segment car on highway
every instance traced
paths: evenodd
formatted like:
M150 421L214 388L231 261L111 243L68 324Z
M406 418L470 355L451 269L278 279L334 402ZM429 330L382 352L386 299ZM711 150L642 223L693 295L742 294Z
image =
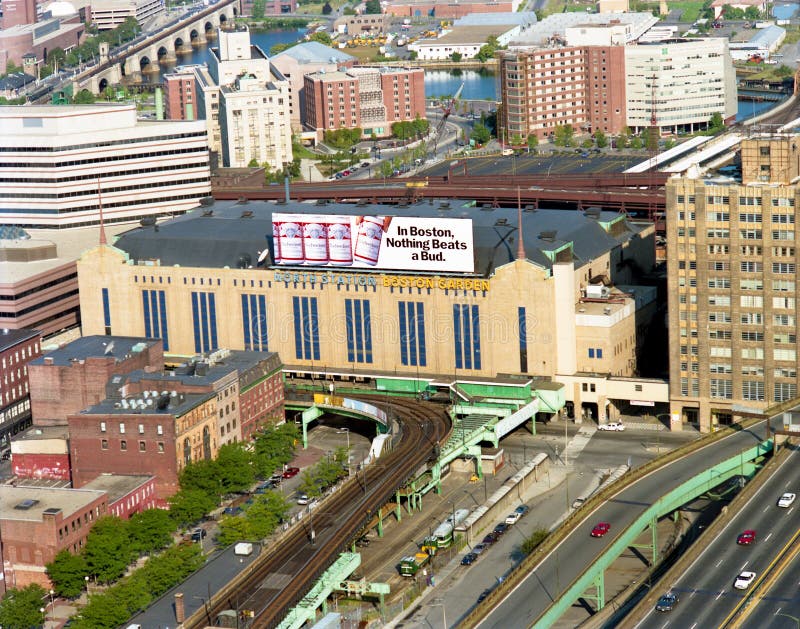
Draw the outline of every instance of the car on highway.
M516 524L521 518L523 514L514 511L505 518L505 524L509 526Z
M282 476L283 478L288 479L292 478L298 474L300 470L296 467L289 467L283 472Z
M751 571L742 571L736 578L734 582L734 588L742 590L746 589L752 584L756 577L756 573Z
M661 596L658 600L655 607L656 611L663 612L667 612L672 611L675 606L678 602L680 598L675 594L671 592Z
M753 544L756 540L756 530L746 530L737 536L737 544L742 545L748 545Z
M597 538L605 536L609 532L610 528L610 524L606 522L600 522L591 531L590 535Z
M625 431L625 426L620 422L612 422L604 424L598 424L598 430L607 431Z
M463 566L470 566L478 559L478 555L473 552L468 552L462 559L460 563Z
M777 507L787 508L791 506L794 502L796 498L796 494L788 492L783 494L782 494L777 503Z

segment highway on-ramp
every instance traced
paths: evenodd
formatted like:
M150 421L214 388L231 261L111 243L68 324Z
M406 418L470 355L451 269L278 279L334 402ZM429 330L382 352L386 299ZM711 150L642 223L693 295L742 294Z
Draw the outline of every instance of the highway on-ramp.
M798 528L799 501L789 509L777 507L777 500L783 492L800 490L796 466L800 463L800 454L796 450L791 453L720 532L697 556L687 569L671 583L663 583L663 592L672 591L680 597L679 602L671 612L663 613L651 610L636 629L663 629L670 627L685 629L720 627L750 590L737 590L732 586L736 577L741 571L752 571L761 579L775 557L791 540ZM745 530L756 530L756 542L746 546L737 545L737 537ZM760 612L749 617L753 620L762 616ZM795 585L795 601L797 596L797 586ZM766 627L765 622L756 626Z
M761 421L747 429L736 432L702 448L653 472L624 489L597 509L567 535L557 547L539 561L531 572L476 625L482 629L530 626L545 612L549 605L560 597L573 581L586 571L605 549L609 547L617 534L632 523L661 496L708 468L756 445L765 438L766 421ZM610 523L612 529L604 538L591 538L590 533L595 524L602 521ZM779 423L777 417L773 422L773 428Z

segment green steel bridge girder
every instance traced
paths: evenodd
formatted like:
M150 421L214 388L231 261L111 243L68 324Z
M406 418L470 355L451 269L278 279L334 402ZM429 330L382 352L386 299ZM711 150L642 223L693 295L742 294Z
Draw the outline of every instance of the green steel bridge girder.
M317 405L309 403L304 404L296 402L292 402L285 405L286 410L293 410L301 412L300 419L302 426L302 437L303 449L307 449L308 445L307 426L327 412L331 412L339 415L361 420L372 421L376 426L376 433L383 434L388 430L384 426L373 417L367 413L338 406L326 405Z
M327 612L327 598L335 590L340 589L341 584L361 565L361 557L359 553L342 553L336 561L326 570L299 604L291 610L278 626L279 629L299 629L307 622L313 622L316 617L316 610L322 606L323 614Z
M658 499L638 517L636 521L618 535L607 550L581 575L568 588L534 623L534 629L545 629L554 625L578 598L584 597L586 591L593 585L597 586L598 579L626 549L632 545L640 534L649 526L655 529L654 523L659 517L671 513L683 505L730 478L741 475L745 469L756 469L752 462L759 460L773 449L774 443L771 438L741 453L706 469ZM598 600L599 608L605 605L605 600Z

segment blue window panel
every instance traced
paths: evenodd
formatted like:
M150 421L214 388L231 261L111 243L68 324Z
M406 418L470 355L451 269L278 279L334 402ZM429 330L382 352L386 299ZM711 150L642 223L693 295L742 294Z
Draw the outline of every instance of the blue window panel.
M354 331L353 329L354 325L352 307L352 300L346 298L345 303L345 320L347 344L347 358L348 362L355 362L354 339Z
M462 339L461 328L462 324L461 319L461 309L459 305L455 304L453 305L454 337L455 363L455 367L459 369L463 368L462 355L463 348L462 347Z
M426 344L424 322L424 306L422 302L418 302L416 305L416 338L418 349L418 366L426 366Z
M169 349L169 340L167 320L167 313L165 299L165 291L161 290L159 291L159 309L161 334L161 338L163 342L163 349L168 352Z
M313 360L320 360L319 330L317 299L316 297L315 297L308 298L311 303L311 320L312 324L311 331L312 334Z
M368 364L373 362L372 350L371 321L370 304L368 300L363 300L364 326L365 359Z
M594 358L595 356L595 352L594 348L589 348L588 351L588 357L590 358Z
M241 299L242 314L243 332L244 346L246 350L253 350L253 346L251 340L251 319L248 296L242 294Z
M199 293L200 314L202 346L201 351L205 351L210 346L210 341L208 311L208 301L206 293Z
M154 290L148 291L150 300L150 313L152 318L151 323L153 334L155 338L160 338L160 321L158 315L158 297L157 295L158 291Z
M299 297L295 296L292 298L293 302L294 332L295 332L295 351L297 359L303 359L302 350L302 329Z
M209 293L208 296L209 309L208 316L211 338L211 344L208 351L214 351L218 349L217 329L216 318L215 297L215 293Z
M108 288L102 288L102 300L103 306L104 326L109 329L111 325L111 320L109 298Z
M143 314L145 333L145 338L153 338L151 327L150 311L148 293L150 291L142 291L143 307Z
M401 301L402 302L398 302L398 313L400 340L401 364L406 366L414 363L409 363L409 342L406 317L406 303Z
M472 326L473 352L473 364L475 369L481 369L481 348L480 337L479 314L479 307L476 305L472 305Z
M471 369L473 365L472 354L473 343L471 329L471 320L469 317L469 306L464 305L461 306L462 312L462 319L464 327L464 338L463 342L464 358L464 368Z
M258 295L259 312L259 316L258 320L259 324L259 351L268 351L267 315L266 302L265 295Z
M362 330L363 326L363 314L361 300L352 300L353 302L354 325L355 331L355 346L356 358L358 362L364 362L364 347Z
M602 359L603 355L602 348L597 348L596 351L596 356L598 359Z
M526 307L518 307L518 322L519 344L520 350L525 351L527 348L526 318Z
M200 335L199 304L198 294L192 291L192 307L193 325L195 349L195 353L201 353L202 349Z
M303 332L303 358L308 359L311 357L310 348L311 340L310 317L308 298L303 296L301 299L301 312Z
M409 355L410 364L414 366L418 366L417 345L417 334L416 330L417 326L417 319L414 306L414 302L408 302L408 309L409 320L408 325L408 333Z

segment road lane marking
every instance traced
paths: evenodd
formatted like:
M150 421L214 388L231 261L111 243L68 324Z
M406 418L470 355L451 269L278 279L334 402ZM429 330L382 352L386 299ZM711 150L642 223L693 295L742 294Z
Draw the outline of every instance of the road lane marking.
M715 567L719 567L723 562L723 559L720 559L715 565Z
M775 616L779 615L780 612L782 608L778 607L774 614Z
M765 542L769 540L772 535L772 532L770 532L765 538L764 540Z
M698 623L696 622L688 629L694 629L696 628Z
M771 510L771 505L769 505L765 507L762 511L762 513L763 513L769 510L770 508Z
M716 597L715 596L715 600L717 600L723 595L723 591L719 591Z
M750 561L746 561L742 566L740 569L740 571L743 571L749 562Z

